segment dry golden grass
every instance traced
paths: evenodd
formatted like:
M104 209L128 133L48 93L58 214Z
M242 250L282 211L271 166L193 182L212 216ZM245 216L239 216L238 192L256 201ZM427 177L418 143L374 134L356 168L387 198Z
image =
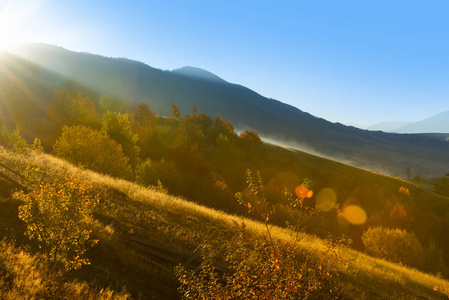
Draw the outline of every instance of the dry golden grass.
M115 230L129 232L142 237L156 240L183 249L192 250L199 244L229 237L229 232L235 222L244 222L248 230L256 234L266 234L266 228L264 224L239 216L231 215L137 185L137 184L103 175L87 170L83 170L50 155L32 153L27 156L18 155L2 150L0 154L0 161L23 171L29 163L40 166L42 171L52 178L75 177L85 180L102 195L101 207L98 213L101 223L98 223L102 237L112 239ZM341 275L335 281L335 285L342 289L348 298L361 299L437 299L449 296L449 281L412 269L367 256L362 253L338 247L337 252L342 259L335 262ZM327 248L324 241L311 235L299 234L299 244L304 252L319 258L326 255ZM283 241L292 242L297 234L289 230L273 226L270 230L275 238ZM136 260L130 253L122 253L124 260ZM116 229L112 229L104 220L116 222Z
M84 282L71 281L67 281L58 273L47 268L46 264L41 261L39 255L31 255L25 250L3 240L0 243L0 298L5 299L92 299L113 300L111 299L124 300L129 299L130 295L125 292L118 293L108 289L96 289Z

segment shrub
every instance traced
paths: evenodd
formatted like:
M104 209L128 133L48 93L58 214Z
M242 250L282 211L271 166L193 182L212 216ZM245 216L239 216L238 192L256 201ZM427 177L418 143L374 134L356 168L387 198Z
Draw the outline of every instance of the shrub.
M424 251L417 237L413 234L401 229L392 229L380 227L371 227L363 233L362 240L365 245L365 252L369 255L376 257L385 259L391 262L403 264L407 266L420 268L422 266L424 257Z
M1 299L99 299L103 300L116 299L130 299L130 296L125 290L118 294L110 289L100 289L96 290L84 282L73 281L69 281L58 272L53 272L48 268L48 264L42 262L39 255L30 255L23 247L17 247L12 243L2 240L0 243L0 295Z
M338 294L331 288L331 278L338 275L333 265L333 261L338 258L331 256L319 259L300 252L297 246L277 241L271 248L271 242L267 236L252 235L245 229L245 225L236 224L233 230L234 238L228 243L223 243L221 248L217 255L222 255L228 266L219 267L227 273L220 272L210 255L205 260L199 273L187 269L182 266L178 266L175 271L181 284L179 290L184 299L301 299L305 297L314 299L337 298Z
M75 269L79 268L84 264L89 264L88 260L81 257L89 247L96 242L90 240L92 216L92 211L98 200L97 196L92 195L89 187L82 181L76 179L72 180L67 180L51 184L41 184L39 189L35 190L28 194L24 195L25 204L19 207L19 218L26 223L26 235L31 239L37 240L47 260L54 264L61 263L65 269Z
M54 151L56 155L73 163L82 165L92 170L118 177L125 178L131 178L132 174L131 168L129 164L129 158L123 153L122 148L119 144L108 136L90 128L82 126L73 126L71 127L63 127L62 135L57 141L54 146Z

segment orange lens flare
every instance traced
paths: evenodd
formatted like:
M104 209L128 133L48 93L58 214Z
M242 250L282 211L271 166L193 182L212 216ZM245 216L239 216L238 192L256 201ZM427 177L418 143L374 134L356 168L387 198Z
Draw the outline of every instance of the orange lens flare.
M367 215L363 208L357 205L349 205L344 208L343 209L343 215L346 220L350 223L354 225L361 225L365 223L367 219Z
M303 185L300 185L295 188L295 194L296 194L298 198L311 198L313 195L313 191L309 189Z

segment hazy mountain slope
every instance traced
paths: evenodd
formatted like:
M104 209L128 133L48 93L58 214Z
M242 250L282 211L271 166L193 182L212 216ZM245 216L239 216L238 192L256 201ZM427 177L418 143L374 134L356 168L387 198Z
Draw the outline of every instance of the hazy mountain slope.
M449 165L449 143L445 141L446 135L406 135L388 134L381 132L371 132L329 122L311 115L291 106L272 99L268 99L245 87L229 83L206 71L193 68L183 68L170 72L156 69L142 63L125 59L110 58L84 53L77 53L55 46L39 44L31 44L15 52L25 57L55 71L63 74L93 89L100 94L112 94L127 100L134 104L141 102L147 102L157 114L168 115L171 101L176 103L183 113L188 113L193 105L197 105L201 111L213 116L218 114L228 119L239 129L255 129L263 136L346 162L386 173L397 173L404 174L407 166L412 168L419 166L423 175L440 176L446 173Z
M403 133L430 133L428 132L437 133L449 133L449 111L445 111L436 115L417 122L414 122L397 128L394 132Z
M195 78L200 80L204 80L220 82L225 82L223 79L212 73L208 71L199 68L188 66L177 69L171 71L171 72L182 76Z
M19 82L23 83L36 105L36 109L42 109L48 102L52 100L55 90L60 89L74 89L82 92L87 95L94 97L96 94L91 90L83 86L74 80L50 70L38 64L26 60L22 58L7 52L1 50L0 55L0 84L4 83L9 80L17 79ZM3 105L0 101L0 107Z
M386 132L396 132L396 129L407 125L411 123L409 122L400 122L393 121L389 122L381 122L365 128L368 130L374 130L372 131L378 130Z

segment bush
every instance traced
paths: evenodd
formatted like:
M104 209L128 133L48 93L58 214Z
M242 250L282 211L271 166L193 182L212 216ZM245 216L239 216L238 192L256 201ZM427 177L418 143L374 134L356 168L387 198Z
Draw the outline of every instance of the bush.
M299 247L278 241L273 244L267 236L252 235L245 228L245 224L234 226L234 238L228 243L222 243L221 249L218 253L227 264L227 266L220 266L221 271L217 268L218 264L213 262L210 255L204 261L200 272L191 271L180 265L176 268L175 272L180 282L179 291L184 299L303 299L307 298L315 299L338 298L338 292L332 288L332 278L339 275L333 266L333 264L337 258L333 256L319 259L300 252ZM223 270L227 272L223 275Z
M90 128L82 126L74 126L70 127L63 127L63 131L61 136L54 145L54 151L56 155L73 163L81 165L95 171L108 174L114 176L124 178L131 178L132 174L131 168L129 164L129 158L123 153L122 148L119 144L108 136Z
M403 264L407 266L420 268L423 265L424 255L423 249L417 237L413 234L401 229L392 229L380 227L371 227L363 233L362 240L365 245L365 253L374 257L382 258L394 263Z
M100 300L121 299L125 300L132 298L125 290L120 293L115 292L110 289L94 289L85 282L69 281L58 272L53 272L49 269L47 264L41 261L39 255L32 255L26 252L24 248L17 247L12 243L2 240L0 243L0 295L1 299L102 299Z
M19 207L19 218L26 223L26 234L31 239L37 240L47 260L52 263L61 263L65 269L75 269L79 268L84 264L88 264L88 260L81 257L91 244L95 242L89 241L91 232L92 213L94 206L98 203L98 198L90 193L90 188L82 181L74 179L52 184L41 184L39 189L35 190L28 194L24 195L26 204Z

